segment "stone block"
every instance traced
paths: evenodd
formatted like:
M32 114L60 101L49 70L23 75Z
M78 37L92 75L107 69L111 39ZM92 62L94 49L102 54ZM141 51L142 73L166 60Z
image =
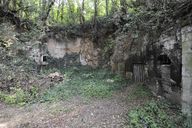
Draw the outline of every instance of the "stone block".
M183 91L187 92L186 91L192 92L192 79L190 78L183 77L182 79L182 83L183 87L182 86Z
M192 78L192 70L191 72L192 69L186 67L182 67L182 76L184 77L188 77Z

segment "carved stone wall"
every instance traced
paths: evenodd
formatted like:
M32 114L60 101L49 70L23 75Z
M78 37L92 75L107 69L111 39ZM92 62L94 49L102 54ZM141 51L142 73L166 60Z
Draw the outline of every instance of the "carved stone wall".
M187 114L191 116L192 112L192 27L186 27L182 29L182 109L183 113Z
M88 38L84 39L80 38L72 39L58 40L51 38L45 40L47 41L43 43L36 41L39 42L30 49L32 50L29 50L30 54L29 56L39 65L49 65L62 67L76 65L86 65L90 66L94 68L98 67L99 63L99 58L100 50L99 48L95 48L93 42L89 39ZM40 45L41 47L41 48L39 47Z

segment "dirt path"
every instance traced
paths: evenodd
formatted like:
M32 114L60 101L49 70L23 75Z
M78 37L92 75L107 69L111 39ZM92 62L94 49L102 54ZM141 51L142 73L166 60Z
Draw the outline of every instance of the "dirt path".
M131 90L129 86L125 91L121 92L116 92L109 100L109 98L98 100L86 100L82 98L78 97L73 98L68 101L53 103L48 103L34 104L30 106L20 107L21 108L12 107L0 104L0 128L125 128L125 119L126 113L132 108L141 104L141 101L127 101L127 95Z

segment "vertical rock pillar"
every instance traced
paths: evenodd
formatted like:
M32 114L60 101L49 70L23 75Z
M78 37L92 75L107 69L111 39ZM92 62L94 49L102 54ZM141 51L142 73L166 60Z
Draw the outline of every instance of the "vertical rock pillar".
M182 29L182 112L187 115L190 116L191 116L192 112L192 28L190 27L186 27Z

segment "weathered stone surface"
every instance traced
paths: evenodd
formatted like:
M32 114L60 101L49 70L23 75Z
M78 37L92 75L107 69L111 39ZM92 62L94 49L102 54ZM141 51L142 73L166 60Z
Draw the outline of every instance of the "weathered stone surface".
M95 48L93 43L92 41L88 39L85 39L81 41L82 46L81 44L80 57L80 61L82 65L88 65L94 68L98 67L99 65L99 56L100 50L99 48Z
M75 65L88 65L94 68L99 66L99 58L100 50L99 48L95 48L92 41L88 39L82 39L82 38L59 40L59 41L55 39L50 38L46 40L48 41L46 42L44 42L41 50L40 51L39 45L42 42L37 42L36 45L33 46L29 52L32 59L39 65L47 65L48 63L52 65L66 66ZM49 60L48 61L45 59L49 58ZM53 61L55 61L56 65L55 65Z
M64 54L68 54L79 53L81 48L81 39L79 38L75 39L77 40L71 41L73 40L68 40L61 42L57 42L56 40L50 39L48 40L47 45L48 51L52 57L56 58L60 59L58 58L62 58L66 55Z
M127 34L118 36L115 41L115 46L113 55L111 57L111 62L112 71L120 74L125 76L126 74L126 72L130 72L131 70L129 69L133 69L132 65L135 63L142 63L143 58L142 54L145 50L146 36L141 35L141 36L135 35L133 33L129 33ZM127 65L129 62L129 66ZM129 71L127 70L128 68L129 70Z
M159 41L159 45L163 45L166 50L169 50L174 49L174 44L178 43L175 41L175 37L173 36L169 36L164 34L162 35L161 36L159 40L161 41Z
M182 109L183 113L189 115L189 117L192 113L192 28L190 27L186 27L182 29L182 61Z

